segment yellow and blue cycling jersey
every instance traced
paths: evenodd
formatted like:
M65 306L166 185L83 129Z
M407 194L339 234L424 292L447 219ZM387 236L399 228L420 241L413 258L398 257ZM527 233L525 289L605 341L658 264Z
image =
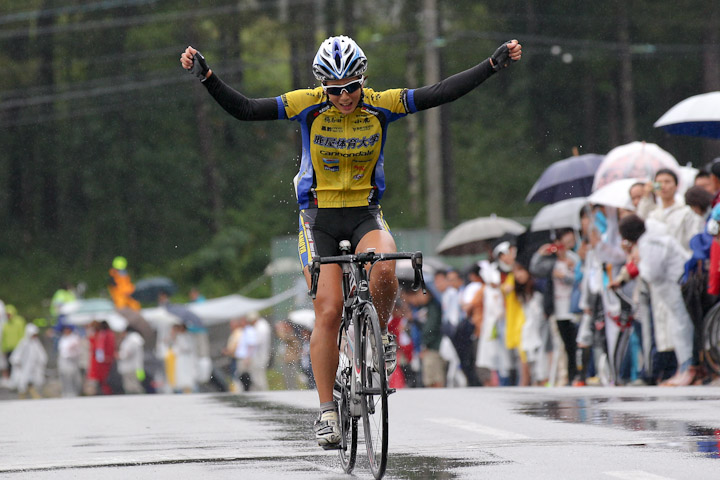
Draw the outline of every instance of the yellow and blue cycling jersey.
M202 83L220 105L229 113L238 119L248 121L285 119L299 122L301 127L302 149L300 169L295 178L296 191L299 208L342 208L378 205L386 188L383 153L389 124L407 115L450 102L471 91L495 73L488 59L473 67L434 84L414 89L393 89L377 92L370 88L364 88L360 104L351 114L344 115L331 103L321 87L292 91L276 97L255 99L248 98L226 85L215 73Z
M412 95L407 89L396 89L379 92L365 88L358 108L350 114L344 115L329 102L322 88L296 90L277 97L279 118L300 122L302 132L302 157L299 171L295 178L295 188L300 208L338 208L377 205L385 190L384 158L383 151L387 136L387 129L390 123L415 111L412 102Z

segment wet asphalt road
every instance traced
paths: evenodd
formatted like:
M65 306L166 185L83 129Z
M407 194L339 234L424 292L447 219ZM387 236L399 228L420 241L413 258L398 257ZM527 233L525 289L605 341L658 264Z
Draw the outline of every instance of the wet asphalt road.
M556 479L697 480L720 478L720 388L707 387L671 388L644 387L640 388L541 388L402 390L390 397L390 459L386 479ZM364 445L360 445L356 470L352 477L342 474L336 453L321 450L313 444L311 428L316 402L315 392L270 392L250 395L216 394L126 396L0 402L0 478L19 479L240 479L337 479L372 478L364 458Z

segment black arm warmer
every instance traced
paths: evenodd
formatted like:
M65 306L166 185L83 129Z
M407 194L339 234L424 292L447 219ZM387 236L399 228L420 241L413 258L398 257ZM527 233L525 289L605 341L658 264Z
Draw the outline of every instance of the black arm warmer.
M275 98L250 99L225 84L214 72L203 84L220 106L233 116L241 120L274 120L278 119L278 106Z
M453 101L469 92L475 88L488 78L495 73L488 59L487 59L476 66L447 78L433 85L422 87L414 90L413 96L415 107L419 111L435 107Z

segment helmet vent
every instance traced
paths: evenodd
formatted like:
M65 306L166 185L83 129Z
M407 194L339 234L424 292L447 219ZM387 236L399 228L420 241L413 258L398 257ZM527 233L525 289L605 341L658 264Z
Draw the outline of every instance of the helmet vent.
M336 70L340 70L342 66L342 56L343 56L340 42L337 40L335 40L333 46L333 56L335 63L336 66Z

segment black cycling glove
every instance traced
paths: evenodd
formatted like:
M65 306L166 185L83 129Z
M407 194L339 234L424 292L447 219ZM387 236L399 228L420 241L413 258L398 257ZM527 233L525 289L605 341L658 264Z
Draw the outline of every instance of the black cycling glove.
M188 71L197 77L202 81L206 81L206 75L210 69L203 55L198 50L193 57L193 63L192 68Z
M494 71L498 71L507 67L515 61L510 58L509 50L508 45L509 42L505 42L499 47L496 50L491 57L492 62Z

